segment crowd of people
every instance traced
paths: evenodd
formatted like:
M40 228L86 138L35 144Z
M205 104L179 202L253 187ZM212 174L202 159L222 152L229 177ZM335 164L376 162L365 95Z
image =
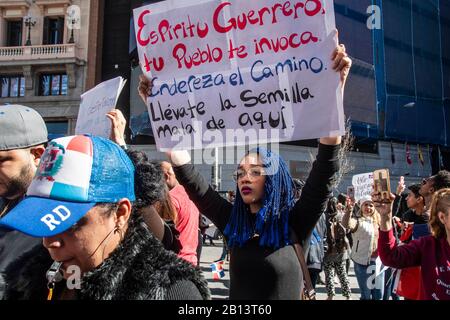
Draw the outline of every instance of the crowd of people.
M325 271L326 287L329 300L335 296L334 273L338 276L344 297L350 299L352 294L348 277L349 261L352 260L362 299L382 299L387 283L384 272L377 272L377 259L386 266L394 268L420 268L419 299L448 299L450 243L450 175L444 171L425 180L422 185L408 186L407 211L401 212L398 198L382 199L376 193L357 202L345 196L332 197L332 182L339 169L340 136L319 139L318 153L305 182L292 179L286 162L276 153L259 147L251 151L240 161L234 174L237 189L225 199L201 175L186 151L167 152L168 161L154 162L145 153L127 148L124 137L126 122L120 111L114 110L107 114L112 126L110 140L88 135L65 137L49 141L44 121L36 111L26 106L8 105L0 108L0 298L13 300L22 299L53 300L78 299L197 300L210 299L210 290L199 266L204 227L202 215L210 219L222 234L224 249L219 260L230 259L230 299L277 299L296 300L306 297L315 298L308 282L316 285L321 269ZM342 91L352 63L341 44L332 55L335 70L340 73ZM145 102L151 92L151 82L142 76L138 90ZM419 229L418 225L430 226L430 233Z
M361 300L399 300L448 299L448 282L449 248L448 194L450 190L450 172L443 170L417 184L405 185L403 177L399 181L396 193L391 194L391 198L382 200L380 194L374 193L370 196L364 196L356 202L345 194L330 198L327 207L315 228L310 241L311 248L308 254L308 261L314 286L319 279L319 274L323 271L325 275L325 284L328 300L335 298L335 273L339 281L343 298L350 299L352 294L349 284L349 264L353 264L358 287L357 291ZM433 269L435 276L430 278Z

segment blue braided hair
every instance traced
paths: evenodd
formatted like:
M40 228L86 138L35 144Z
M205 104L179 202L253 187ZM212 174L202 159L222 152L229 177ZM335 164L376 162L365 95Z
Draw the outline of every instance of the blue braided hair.
M295 203L295 186L286 164L282 158L277 154L262 148L256 148L247 154L255 153L259 155L266 173L266 178L264 188L263 206L256 215L256 222L250 212L249 207L244 202L237 186L236 196L230 219L224 231L224 235L228 237L228 243L229 247L242 246L257 233L260 236L259 245L276 249L287 245L291 243L289 235L289 214Z

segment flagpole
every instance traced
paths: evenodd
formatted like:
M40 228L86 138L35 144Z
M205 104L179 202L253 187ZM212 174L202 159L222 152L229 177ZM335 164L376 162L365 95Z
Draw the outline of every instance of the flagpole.
M215 147L214 152L215 156L214 165L214 183L217 187L217 191L219 191L221 188L221 182L219 176L219 170L220 172L219 165L219 151L218 147Z
M391 140L391 161L393 166L392 167L392 175L395 175L395 169L394 171L395 165L395 161L396 163L395 156L395 155L393 143Z
M405 142L405 156L408 170L408 174L410 172L409 169L408 159L408 155L407 142Z
M419 144L417 144L417 149L419 161L422 165L422 162L420 158ZM418 172L417 176L420 177L420 168L418 165L417 169L418 167Z

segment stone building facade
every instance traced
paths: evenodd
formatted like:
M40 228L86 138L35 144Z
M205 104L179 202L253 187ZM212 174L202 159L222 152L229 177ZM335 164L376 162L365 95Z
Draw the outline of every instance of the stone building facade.
M81 94L99 82L101 69L101 35L102 24L101 13L101 1L86 0L0 0L0 104L21 104L35 108L45 119L51 136L74 134Z

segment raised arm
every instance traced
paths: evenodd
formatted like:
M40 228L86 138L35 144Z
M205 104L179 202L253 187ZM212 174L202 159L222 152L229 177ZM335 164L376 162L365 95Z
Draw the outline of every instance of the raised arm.
M226 200L208 184L201 174L197 170L191 162L190 156L187 151L174 151L167 153L168 157L171 162L178 181L184 187L190 198L195 204L201 213L210 219L222 233L229 219L232 208L232 204Z
M352 200L349 198L347 198L345 211L344 215L342 219L342 224L345 228L350 230L351 232L355 232L357 227L357 220L351 217L351 215L353 211L354 206Z
M312 231L321 214L324 210L327 199L331 191L331 184L332 178L338 169L338 153L341 137L320 138L319 153L302 193L302 197L294 208L293 227L302 242ZM232 208L231 204L214 191L197 171L193 165L189 164L190 160L188 153L181 154L174 152L170 156L178 181L184 186L191 199L203 214L212 220L222 232L229 219ZM340 73L341 87L342 92L352 63L346 52L345 46L340 44L333 51L330 58L333 62L333 69ZM145 103L152 89L152 81L141 75L138 91L142 99Z
M107 113L106 116L110 119L111 123L111 129L110 140L122 147L126 147L125 134L124 136L126 125L126 120L122 112L118 109L114 109Z
M324 211L326 206L327 200L331 193L332 180L335 174L339 169L338 153L341 142L341 136L327 137L321 138L317 157L306 183L302 190L302 196L293 209L292 226L297 235L298 239L302 242L310 236L320 216ZM340 83L343 95L346 81L352 64L352 61L346 52L345 45L339 44L332 53L331 58L333 61L333 69L340 74Z
M149 229L158 240L163 241L168 229L163 220L153 206L149 204L149 205L141 208L140 212ZM119 109L113 109L105 115L111 120L111 129L110 140L122 147L126 149L126 145L124 133L126 126L126 120L122 113ZM136 170L138 166L145 165L145 161L143 162L138 161L139 156L134 150L126 150L127 154L133 162ZM141 189L143 185L136 181L135 182L135 189ZM140 171L144 174L149 172L147 169ZM149 196L141 195L148 200ZM144 161L144 158L140 159Z
M384 265L391 267L400 269L409 267L420 266L422 258L422 252L421 247L423 239L414 240L406 244L399 246L397 245L396 240L393 233L393 228L388 231L384 231L380 229L380 235L378 241L378 251L380 258Z
M219 193L212 189L202 176L191 163L190 154L186 151L174 151L167 153L169 160L172 164L172 166L178 181L184 187L190 198L195 204L201 213L211 220L222 233L227 223L233 206L228 201L221 197ZM152 81L141 74L138 89L141 98L146 104L148 96L151 94L152 86Z
M377 210L380 214L381 219L380 224L380 234L378 242L378 249L381 260L385 265L396 268L403 268L417 266L421 264L422 255L421 247L422 239L415 240L405 245L398 246L393 233L392 216L392 204L395 197L392 193L391 196L390 201L381 201L381 196L374 193L373 198Z

